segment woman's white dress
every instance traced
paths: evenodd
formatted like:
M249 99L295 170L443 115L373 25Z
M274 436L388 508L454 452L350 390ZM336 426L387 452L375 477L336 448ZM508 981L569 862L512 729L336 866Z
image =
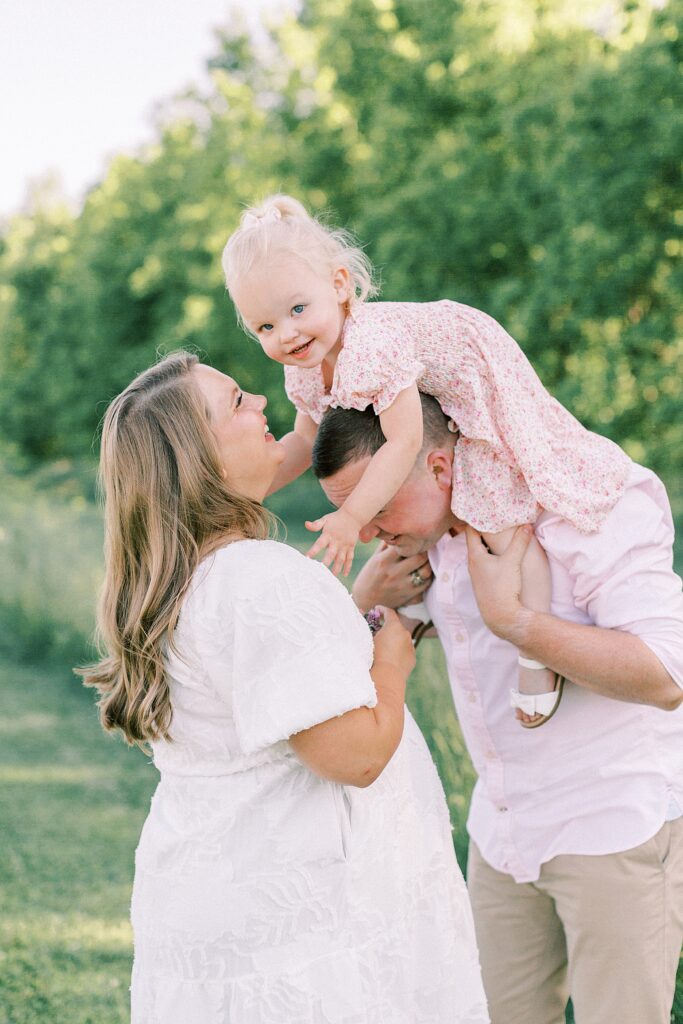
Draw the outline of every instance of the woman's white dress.
M488 1020L467 893L454 856L445 797L424 740L408 713L400 747L378 780L365 790L321 780L298 761L286 739L294 733L357 707L374 705L376 698L370 674L373 640L344 586L323 566L273 541L240 541L218 551L201 565L183 606L168 667L173 708L172 742L154 743L154 759L161 776L138 847L132 905L135 957L132 981L132 1024L485 1024Z

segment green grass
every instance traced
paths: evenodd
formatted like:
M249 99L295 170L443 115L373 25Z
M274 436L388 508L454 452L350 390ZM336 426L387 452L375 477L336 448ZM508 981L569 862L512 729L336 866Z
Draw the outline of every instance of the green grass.
M6 473L0 461L0 653L16 659L38 660L46 658L70 663L81 656L94 628L95 600L102 572L102 529L100 511L85 497L80 481L66 469L63 476L27 479Z
M91 694L85 693L68 669L24 668L0 662L0 906L0 1024L121 1024L128 1019L128 990L131 956L131 937L128 915L133 868L133 853L158 775L141 753L102 735Z

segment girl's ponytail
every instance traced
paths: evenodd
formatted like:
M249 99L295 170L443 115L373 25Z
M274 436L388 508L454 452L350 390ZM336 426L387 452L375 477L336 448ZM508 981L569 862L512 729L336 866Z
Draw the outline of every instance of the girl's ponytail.
M377 294L378 289L374 281L372 264L352 235L341 229L331 229L310 214L299 200L285 194L274 194L242 214L239 226L229 239L224 250L222 260L227 289L234 298L235 285L246 277L253 268L281 255L305 261L316 273L333 273L338 267L345 267L349 272L355 301L363 301Z

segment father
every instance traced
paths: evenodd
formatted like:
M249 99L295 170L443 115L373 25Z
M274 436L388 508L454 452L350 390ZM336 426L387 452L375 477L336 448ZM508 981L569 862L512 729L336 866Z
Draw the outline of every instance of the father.
M469 814L470 851L468 877L492 1024L561 1024L569 992L577 1024L668 1024L683 933L683 615L681 582L672 569L673 523L664 487L650 471L633 463L627 489L599 533L584 536L556 514L542 512L535 533L547 553L553 574L552 615L529 611L520 605L520 565L530 533L522 527L503 556L492 556L472 528L455 519L450 509L454 436L436 401L423 395L424 446L411 475L396 496L360 534L363 542L378 537L384 542L359 575L353 594L363 611L377 603L400 607L428 586L424 597L445 651L452 691L460 723L478 777ZM313 468L330 500L339 506L357 483L371 457L385 439L371 408L361 412L332 408L322 420L313 452ZM517 685L517 649L570 679L556 715L539 729L523 729L509 706L509 691Z

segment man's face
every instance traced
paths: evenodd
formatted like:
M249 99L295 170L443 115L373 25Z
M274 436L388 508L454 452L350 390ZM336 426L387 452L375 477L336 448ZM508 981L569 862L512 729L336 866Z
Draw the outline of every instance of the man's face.
M452 453L431 453L424 465L419 465L393 498L360 532L360 539L364 544L377 537L396 549L401 556L408 557L431 548L444 533L453 528L458 529L461 525L451 513ZM339 508L359 482L371 458L367 457L347 465L337 473L319 481L329 500Z

